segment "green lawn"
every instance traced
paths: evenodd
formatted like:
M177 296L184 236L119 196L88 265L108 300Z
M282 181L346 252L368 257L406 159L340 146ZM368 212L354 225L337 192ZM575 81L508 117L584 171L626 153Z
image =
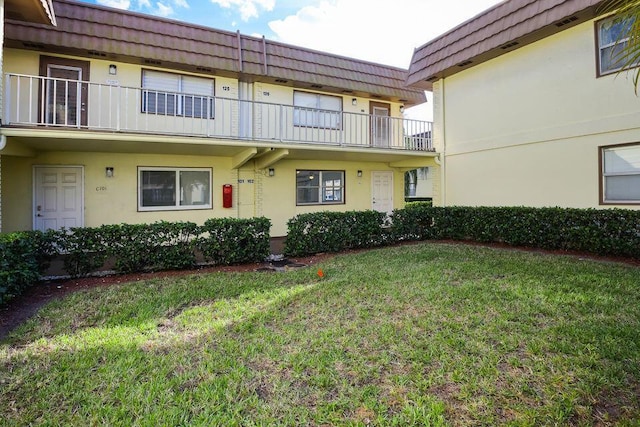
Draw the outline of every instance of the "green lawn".
M133 425L156 426L193 425L217 426L292 425L640 425L640 267L490 248L426 243L338 256L321 265L325 277L318 276L316 267L281 273L218 273L132 283L77 293L48 305L0 345L0 425Z

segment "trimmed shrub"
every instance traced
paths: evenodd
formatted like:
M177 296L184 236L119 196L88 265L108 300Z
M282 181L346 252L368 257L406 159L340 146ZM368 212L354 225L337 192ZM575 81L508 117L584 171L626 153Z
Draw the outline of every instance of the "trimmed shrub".
M40 276L39 268L43 257L38 253L43 247L43 233L37 232L19 232L8 234L0 234L0 305L21 294L29 287L36 283Z
M107 256L107 252L104 242L104 237L101 229L97 228L87 228L75 227L67 230L63 229L52 234L53 242L59 254L63 256L64 267L65 271L73 277L80 277L85 276L103 266Z
M388 242L391 237L384 227L387 214L370 210L368 211L329 212L321 212L301 214L288 221L288 232L285 244L285 254L289 256L297 256L325 252L336 252L348 249L373 247L382 245Z
M263 261L270 255L270 237L269 232L271 224L270 220L264 217L248 219L217 218L207 220L200 229L202 235L197 242L197 248L203 253L204 259L217 265L227 265Z
M599 209L504 207L436 207L420 206L394 211L395 240L404 240L446 239L504 243L515 246L523 246L554 250L571 250L602 255L640 258L640 211L621 209Z
M125 273L137 272L147 270L187 269L195 266L196 258L194 253L195 239L199 233L198 225L191 222L171 222L162 221L150 224L130 224L108 225L98 228L104 237L105 251L115 259L115 269L120 272Z

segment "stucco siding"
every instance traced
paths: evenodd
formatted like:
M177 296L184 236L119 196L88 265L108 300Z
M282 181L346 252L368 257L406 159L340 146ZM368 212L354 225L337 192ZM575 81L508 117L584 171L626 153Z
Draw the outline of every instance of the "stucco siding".
M517 205L540 206L599 207L599 188L598 151L600 146L640 141L640 103L634 92L630 79L624 75L596 77L596 54L594 20L579 25L434 83L435 114L434 139L437 149L445 154L446 205Z
M394 208L401 208L404 204L404 182L402 172L390 168L384 163L339 162L331 161L282 161L273 166L276 175L270 177L267 170L231 169L231 158L208 156L184 156L123 153L53 152L43 152L34 157L3 156L3 197L13 202L3 205L4 231L32 230L34 216L33 197L27 195L33 187L34 166L82 166L84 175L84 226L91 227L106 224L129 223L149 223L159 221L190 221L201 224L209 218L220 217L237 217L266 216L272 220L271 236L285 236L287 231L286 222L297 214L324 210L333 211L364 210L371 209L371 171L393 171ZM212 209L145 212L139 212L137 203L138 167L199 167L212 169ZM296 206L296 170L344 170L345 184L345 204ZM233 208L222 208L222 186L231 183L234 193ZM106 177L105 167L113 167L113 177ZM356 176L358 169L363 171L363 177Z

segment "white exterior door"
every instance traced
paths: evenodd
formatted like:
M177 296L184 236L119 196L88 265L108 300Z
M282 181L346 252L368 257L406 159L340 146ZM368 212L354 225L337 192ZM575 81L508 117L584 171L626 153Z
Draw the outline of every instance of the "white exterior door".
M393 172L385 171L374 171L372 174L372 209L381 212L391 214L393 209Z
M381 106L375 105L372 106L372 135L373 145L376 147L389 147L390 139L390 112L388 107L383 104Z
M75 227L80 227L84 226L83 185L83 168L74 166L52 167L34 167L34 229L42 231L49 229L55 229Z

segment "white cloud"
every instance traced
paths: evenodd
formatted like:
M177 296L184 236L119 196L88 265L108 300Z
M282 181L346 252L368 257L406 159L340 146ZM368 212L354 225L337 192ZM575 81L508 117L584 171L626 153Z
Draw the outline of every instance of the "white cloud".
M131 4L130 5L130 0L97 0L97 3L104 6L116 8L121 9L129 9Z
M385 0L322 0L317 5L304 7L295 14L269 23L269 27L276 35L276 39L282 42L375 62L408 68L414 49L495 4L500 0L409 0L396 0L392 2Z
M225 8L234 8L239 10L242 20L246 22L251 18L255 18L259 17L259 9L266 11L272 11L275 6L275 0L211 0L211 2Z
M170 5L166 5L162 3L158 2L156 6L155 14L162 17L166 17L171 16L174 12L173 8Z

